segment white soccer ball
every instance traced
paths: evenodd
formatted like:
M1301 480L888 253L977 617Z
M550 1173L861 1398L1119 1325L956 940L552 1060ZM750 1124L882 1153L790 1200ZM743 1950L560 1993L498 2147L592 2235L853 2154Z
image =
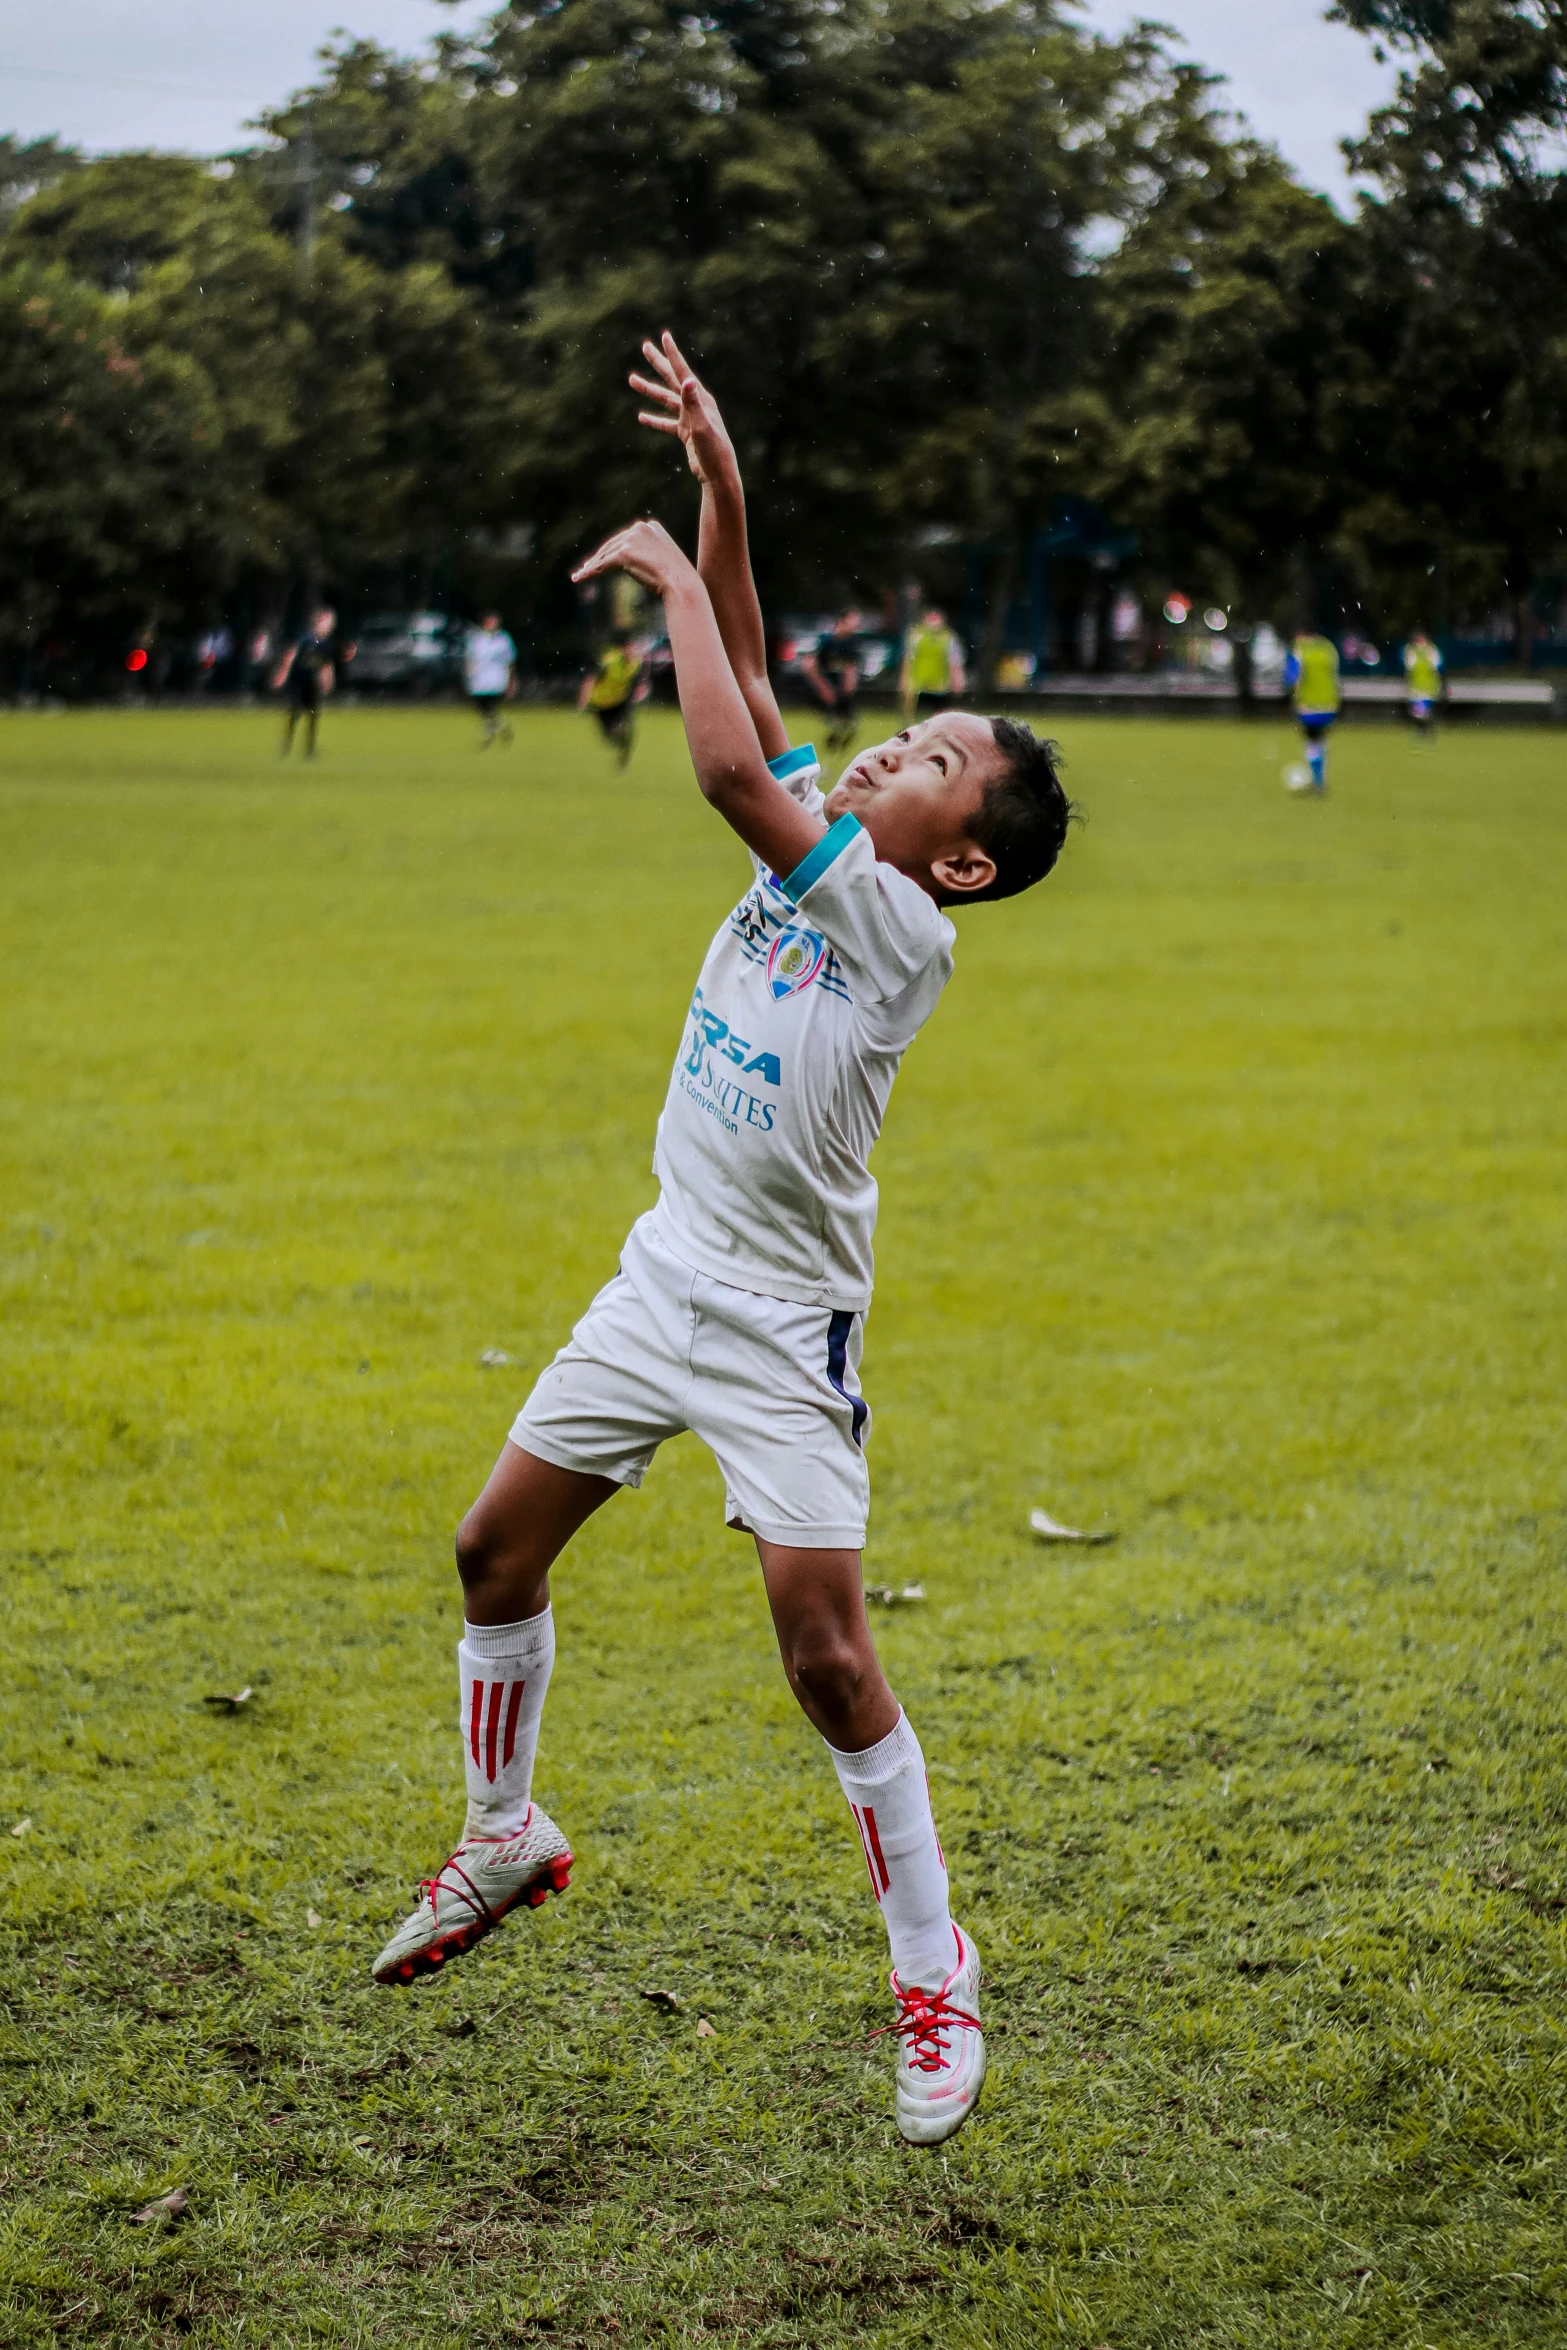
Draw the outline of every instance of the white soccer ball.
M1313 788L1313 778L1310 768L1303 764L1296 763L1286 766L1283 772L1283 781L1286 789L1296 793L1308 791Z

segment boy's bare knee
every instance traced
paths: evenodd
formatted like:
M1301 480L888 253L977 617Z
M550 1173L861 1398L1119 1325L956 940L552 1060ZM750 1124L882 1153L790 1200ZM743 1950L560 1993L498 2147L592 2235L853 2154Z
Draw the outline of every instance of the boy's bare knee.
M460 1524L455 1539L455 1554L458 1571L465 1588L471 1588L487 1579L497 1561L497 1545L476 1509L468 1512Z
M483 1496L460 1522L455 1541L456 1562L469 1609L482 1607L486 1620L516 1620L536 1613L548 1603L548 1569L553 1551L539 1540L539 1530L530 1518L518 1521L517 1513L486 1508Z
M789 1659L790 1674L801 1693L825 1714L834 1715L851 1711L865 1686L868 1664L855 1643L839 1635L806 1635L792 1644Z

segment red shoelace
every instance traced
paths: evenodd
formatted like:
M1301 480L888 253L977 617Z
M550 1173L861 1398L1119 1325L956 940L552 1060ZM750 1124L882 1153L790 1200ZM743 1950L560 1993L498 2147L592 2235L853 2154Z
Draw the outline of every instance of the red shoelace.
M533 1818L533 1808L531 1804L521 1827L502 1838L468 1838L448 1859L431 1879L421 1880L419 1886L420 1900L429 1899L433 1912L437 1910L437 1890L445 1889L469 1908L480 1921L493 1925L499 1922L468 1874L459 1864L459 1856L474 1842L505 1844L515 1842L525 1833Z
M437 1894L439 1890L446 1890L470 1909L476 1918L492 1925L497 1921L475 1885L459 1864L458 1853L454 1853L431 1879L420 1881L420 1899L428 1899L437 1916ZM460 1853L466 1847L458 1847Z
M953 2005L944 1988L933 1992L916 1985L904 1987L894 1973L891 1981L899 2011L897 2021L873 2031L871 2038L890 2033L907 2041L912 2066L927 2072L939 2071L946 2061L947 2045L945 2035L952 2028L982 2029L979 2018Z

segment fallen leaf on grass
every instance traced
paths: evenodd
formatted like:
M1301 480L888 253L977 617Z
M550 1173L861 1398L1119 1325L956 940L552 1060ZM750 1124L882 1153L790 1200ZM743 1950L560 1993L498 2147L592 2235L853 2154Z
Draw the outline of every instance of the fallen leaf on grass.
M312 1908L307 1908L306 1917L307 1927L313 1929L319 1927L322 1922L320 1915Z
M667 2013L680 2013L682 2003L674 1992L661 1988L642 1988L639 1993L642 1998Z
M1081 1543L1094 1546L1110 1543L1117 1538L1114 1530L1089 1531L1070 1528L1054 1520L1044 1510L1036 1508L1030 1513L1030 1529L1043 1540L1050 1541Z
M438 2030L447 2036L457 2039L463 2039L475 2036L479 2030L475 2021L470 2015L454 2022L438 2025Z
M910 1583L898 1588L888 1585L868 1585L864 1587L866 1599L885 1606L923 1602L926 1595L922 1585Z
M719 2035L705 2016L699 2018L696 2027L696 2036L715 2040Z
M232 1714L236 1713L252 1699L254 1693L250 1685L246 1686L234 1694L207 1694L202 1702L209 1707Z
M506 1367L511 1364L513 1358L507 1353L497 1348L487 1348L482 1350L478 1358L480 1365L489 1368Z
M22 1839L32 1830L32 1822L30 1816L21 1819L13 1827L10 1832L13 1838Z
M143 2225L162 2219L177 2219L185 2212L190 2200L189 2190L182 2185L154 2199L130 2215L130 2224Z

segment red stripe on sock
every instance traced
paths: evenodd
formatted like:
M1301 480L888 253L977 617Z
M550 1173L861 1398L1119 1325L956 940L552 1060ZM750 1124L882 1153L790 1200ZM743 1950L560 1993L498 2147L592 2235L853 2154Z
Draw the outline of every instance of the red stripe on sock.
M473 1761L477 1768L480 1760L480 1729L482 1713L484 1682L477 1679L472 1684L470 1727L470 1744Z
M867 1806L864 1810L864 1820L870 1849L874 1856L875 1864L880 1876L880 1885L882 1892L889 1888L890 1878L880 1842L873 1807ZM873 1872L873 1886L876 1877Z
M502 1768L510 1765L514 1757L516 1728L520 1707L526 1684L520 1680L512 1683L505 1721Z
M849 1810L855 1814L855 1826L860 1832L860 1852L865 1855L865 1874L872 1882L872 1891L876 1896L876 1908L881 1908L881 1888L876 1883L876 1865L872 1859L872 1848L865 1832L865 1821L860 1813L858 1802L850 1802Z
M851 1803L851 1813L854 1818L873 1894L880 1904L880 1896L876 1883L875 1871L865 1833L863 1820L859 1808Z
M486 1729L485 1769L488 1781L493 1784L497 1773L497 1738L501 1704L505 1686L504 1682L498 1681L490 1685L490 1696Z

